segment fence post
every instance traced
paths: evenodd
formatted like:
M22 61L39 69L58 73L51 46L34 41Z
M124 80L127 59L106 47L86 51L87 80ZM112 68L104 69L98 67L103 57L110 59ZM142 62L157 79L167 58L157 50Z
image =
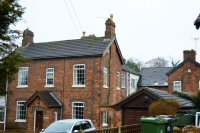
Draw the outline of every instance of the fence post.
M118 133L121 133L121 125L118 130Z

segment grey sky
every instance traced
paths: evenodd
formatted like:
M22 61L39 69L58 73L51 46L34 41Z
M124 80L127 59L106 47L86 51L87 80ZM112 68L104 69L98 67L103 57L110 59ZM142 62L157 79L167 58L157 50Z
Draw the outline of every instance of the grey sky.
M182 60L182 51L188 49L195 49L195 41L191 38L200 37L200 31L196 30L193 24L195 20L200 12L200 0L71 0L79 20L79 22L77 21L76 16L71 5L70 0L46 0L20 0L21 5L27 8L25 9L24 20L17 24L17 29L22 30L28 28L35 33L34 42L43 42L61 40L76 39L82 37L82 31L86 31L86 35L93 34L97 36L104 36L106 18L108 18L110 14L114 14L114 21L116 25L116 32L119 45L124 58L135 58L146 61L159 56L165 57L166 59L173 58ZM197 47L198 55L197 59L200 60L200 41L197 41ZM78 26L80 22L81 26Z

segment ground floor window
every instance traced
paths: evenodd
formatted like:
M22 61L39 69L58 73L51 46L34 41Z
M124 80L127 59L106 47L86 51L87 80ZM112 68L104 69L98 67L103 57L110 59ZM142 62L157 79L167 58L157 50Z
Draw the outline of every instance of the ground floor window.
M0 111L0 123L3 123L4 121L4 108L1 108Z
M108 121L108 111L103 111L103 122L102 120L103 124L106 123L107 125Z
M25 101L17 101L17 105L16 114L16 121L18 121L25 122L26 120L26 115L27 109L25 105Z
M73 102L72 105L72 118L75 119L84 119L84 102Z

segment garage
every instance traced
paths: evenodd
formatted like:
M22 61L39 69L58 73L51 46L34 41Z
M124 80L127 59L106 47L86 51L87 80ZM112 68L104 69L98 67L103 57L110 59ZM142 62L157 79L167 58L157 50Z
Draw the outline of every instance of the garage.
M146 87L140 89L136 92L131 95L125 99L114 105L113 108L117 110L121 110L122 112L122 125L128 125L133 124L140 123L140 118L143 116L149 116L148 109L148 108L153 101L156 101L162 98L165 99L173 99L177 101L179 103L181 111L182 110L189 110L194 109L195 105L190 101L186 99L182 98L175 94L171 94L167 92L156 89Z

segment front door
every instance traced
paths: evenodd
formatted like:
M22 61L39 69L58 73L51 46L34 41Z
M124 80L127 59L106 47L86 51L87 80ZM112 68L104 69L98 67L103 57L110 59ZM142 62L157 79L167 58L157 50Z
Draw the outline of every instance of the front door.
M36 110L35 115L35 130L36 132L40 132L42 130L43 126L43 111L40 111Z

